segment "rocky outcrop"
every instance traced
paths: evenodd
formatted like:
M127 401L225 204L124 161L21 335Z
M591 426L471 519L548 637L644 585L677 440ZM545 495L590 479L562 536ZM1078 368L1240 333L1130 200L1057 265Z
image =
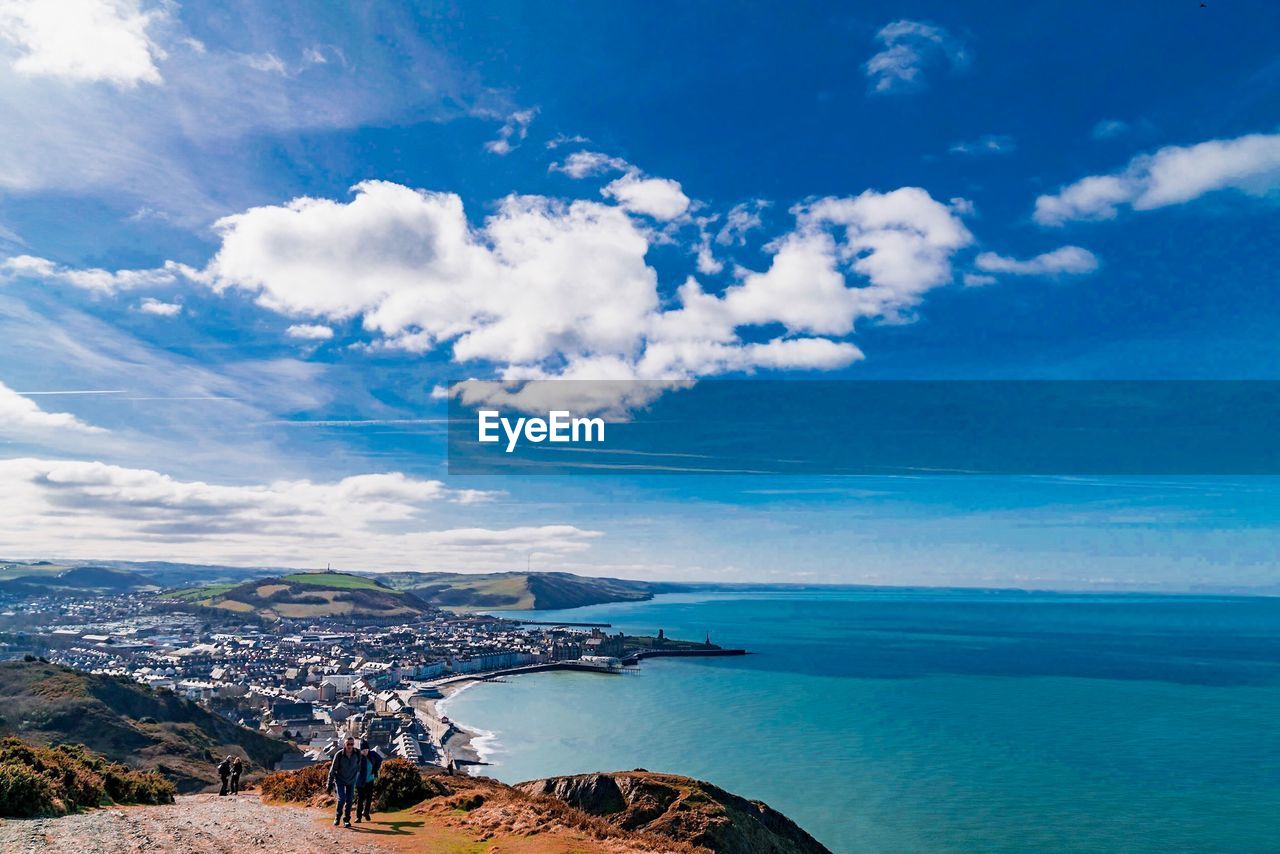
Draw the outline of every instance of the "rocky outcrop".
M829 851L790 819L763 803L737 796L709 783L675 775L632 771L555 777L518 784L516 788L529 795L552 797L626 830L658 835L724 854L818 854Z

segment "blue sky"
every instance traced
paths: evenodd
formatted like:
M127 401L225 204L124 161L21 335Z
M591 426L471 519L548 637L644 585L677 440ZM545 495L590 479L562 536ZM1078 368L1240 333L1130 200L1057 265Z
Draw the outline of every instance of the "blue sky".
M1280 10L1264 2L1085 4L755 4L735 10L713 3L263 4L78 0L72 13L14 0L0 3L0 427L0 555L199 560L236 563L484 570L527 566L652 578L1163 587L1273 584L1279 490L1270 480L687 478L449 478L444 465L443 402L431 392L451 379L960 378L1277 378L1280 68L1273 46Z

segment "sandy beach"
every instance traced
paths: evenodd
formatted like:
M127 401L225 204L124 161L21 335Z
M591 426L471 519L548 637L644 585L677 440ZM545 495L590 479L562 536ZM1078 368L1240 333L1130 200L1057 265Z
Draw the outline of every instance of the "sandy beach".
M445 723L446 716L441 711L440 705L452 695L481 680L473 678L462 678L442 684L433 685L443 694L441 698L416 699L413 703L415 711L427 730L432 742L442 752L441 760L446 763L451 757L456 764L473 765L481 763L481 758L473 743L479 735L452 722Z

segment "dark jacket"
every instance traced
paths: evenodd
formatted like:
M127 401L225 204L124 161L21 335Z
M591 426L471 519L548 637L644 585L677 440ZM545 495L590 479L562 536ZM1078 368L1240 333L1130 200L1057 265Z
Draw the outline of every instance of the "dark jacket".
M362 758L358 751L353 750L349 757L344 750L339 750L333 757L328 777L328 785L332 786L336 783L342 783L346 785L354 785L358 782Z
M359 784L364 785L366 778L368 768L371 764L374 778L376 778L383 760L376 749L370 749L367 759L362 755L358 777Z
M218 770L220 777L225 778L229 776L231 772L231 762L225 759L218 765Z
M231 771L232 776L240 776L243 770L243 766L242 762L238 757L232 762Z

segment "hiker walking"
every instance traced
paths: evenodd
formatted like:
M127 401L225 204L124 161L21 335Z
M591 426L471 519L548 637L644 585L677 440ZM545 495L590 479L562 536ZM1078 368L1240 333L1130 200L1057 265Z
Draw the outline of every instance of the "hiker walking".
M218 766L217 768L221 782L221 788L218 796L227 796L229 789L229 781L232 770L233 757L229 754Z
M366 740L360 743L361 762L357 788L356 811L355 823L360 823L363 815L364 821L371 821L371 806L374 793L376 779L382 762L382 758L377 750Z
M359 779L362 760L360 755L355 749L354 737L347 737L343 749L334 755L328 777L328 793L336 793L336 807L334 827L342 823L347 827L351 827L350 817L355 788Z
M230 778L231 782L230 790L232 795L238 794L240 789L240 780L243 770L243 764L241 758L237 756L234 759L231 766L231 774Z

